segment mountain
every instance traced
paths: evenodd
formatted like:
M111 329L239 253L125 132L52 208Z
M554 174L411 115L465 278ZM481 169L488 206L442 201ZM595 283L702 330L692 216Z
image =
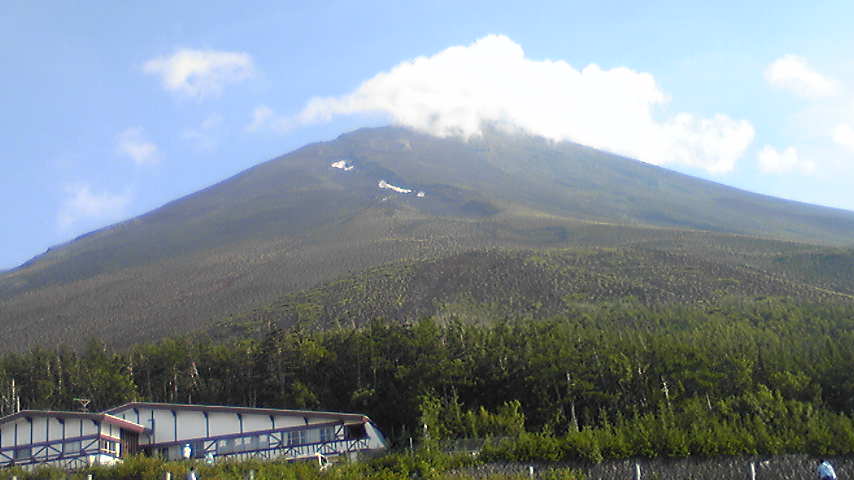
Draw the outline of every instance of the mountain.
M825 208L754 194L571 143L555 144L541 138L491 131L469 141L434 137L404 129L387 127L354 131L331 141L311 144L134 219L89 234L47 252L16 269L0 274L0 322L8 348L23 348L32 344L79 343L89 334L122 344L204 329L247 315L290 295L378 268L425 268L433 262L461 261L469 251L510 258L561 248L571 256L588 249L618 249L638 265L656 268L666 261L646 252L676 256L696 269L734 268L735 279L747 271L778 287L750 292L818 298L811 289L826 289L831 297L847 298L854 288L846 271L826 265L851 265L854 240L854 212ZM648 285L650 279L633 276L627 266L609 273ZM516 270L485 269L484 276L509 274ZM634 295L631 290L616 290L614 296ZM496 265L517 265L513 262L496 261Z

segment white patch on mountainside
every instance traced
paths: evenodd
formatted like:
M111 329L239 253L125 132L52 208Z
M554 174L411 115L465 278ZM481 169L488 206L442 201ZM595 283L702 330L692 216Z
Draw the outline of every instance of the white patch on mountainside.
M340 169L344 171L350 171L354 169L355 167L349 161L345 160L340 160L330 164L331 167L334 168Z
M425 193L424 191L419 191L418 193L417 191L416 197L420 198L424 198L426 194Z
M399 193L408 194L412 192L412 190L393 185L388 183L384 180L380 180L378 183L378 187L381 189L387 189L392 190Z

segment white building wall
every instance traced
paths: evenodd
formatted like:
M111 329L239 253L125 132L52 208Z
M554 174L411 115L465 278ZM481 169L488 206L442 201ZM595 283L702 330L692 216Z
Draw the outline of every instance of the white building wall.
M143 420L142 413L138 408L135 412L133 408L130 408L113 413L112 415L134 423L141 424Z
M295 416L291 415L287 416L283 415L276 415L275 418L275 422L276 428L283 428L299 426L305 425L304 417L300 416Z
M368 448L373 449L386 448L385 439L381 432L371 423L366 423L365 426L366 432L368 435L369 440L368 444Z
M213 412L209 414L210 436L226 435L229 434L240 433L240 423L236 413Z
M273 429L273 423L269 415L253 414L243 414L243 426L244 432L248 432L265 430L269 430ZM277 424L276 428L283 428Z
M93 435L98 433L98 428L93 420L87 419L80 418L76 419L66 419L66 437L84 436Z
M336 421L337 420L329 418L323 417L305 417L308 418L308 423L311 424L328 423Z
M14 446L15 442L15 424L18 422L10 422L5 425L3 433L2 444L5 447L10 447Z
M178 440L198 438L204 438L206 433L205 420L203 412L197 411L187 411L177 410L178 422Z
M155 410L149 410L147 418L150 419L153 413L154 425L154 442L157 443L175 441L175 419L172 414L172 410L153 409Z
M28 429L32 429L33 430L31 438L33 443L43 442L48 441L46 429L46 425L48 425L47 418L43 417L33 417L31 421L26 423Z

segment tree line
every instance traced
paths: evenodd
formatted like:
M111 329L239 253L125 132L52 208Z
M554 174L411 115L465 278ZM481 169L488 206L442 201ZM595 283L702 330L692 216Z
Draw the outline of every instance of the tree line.
M132 400L361 412L370 416L393 441L415 437L431 443L459 437L498 437L485 452L502 458L535 459L603 458L797 452L854 453L854 380L854 307L843 304L804 304L778 299L724 302L713 306L644 306L628 302L571 308L551 318L503 317L477 324L427 318L406 325L378 318L360 327L315 330L304 324L285 330L271 328L262 337L223 341L206 338L175 338L118 350L93 339L83 350L39 348L0 356L0 414L22 409L78 409L75 398L91 398L90 410L101 410Z

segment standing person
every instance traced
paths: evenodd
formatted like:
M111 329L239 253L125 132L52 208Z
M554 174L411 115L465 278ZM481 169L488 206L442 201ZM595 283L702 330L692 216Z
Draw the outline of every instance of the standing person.
M186 476L186 480L198 480L195 470L195 466L191 466L190 470L189 471Z
M837 477L833 468L831 464L827 460L819 459L818 464L817 472L820 480L837 480Z

